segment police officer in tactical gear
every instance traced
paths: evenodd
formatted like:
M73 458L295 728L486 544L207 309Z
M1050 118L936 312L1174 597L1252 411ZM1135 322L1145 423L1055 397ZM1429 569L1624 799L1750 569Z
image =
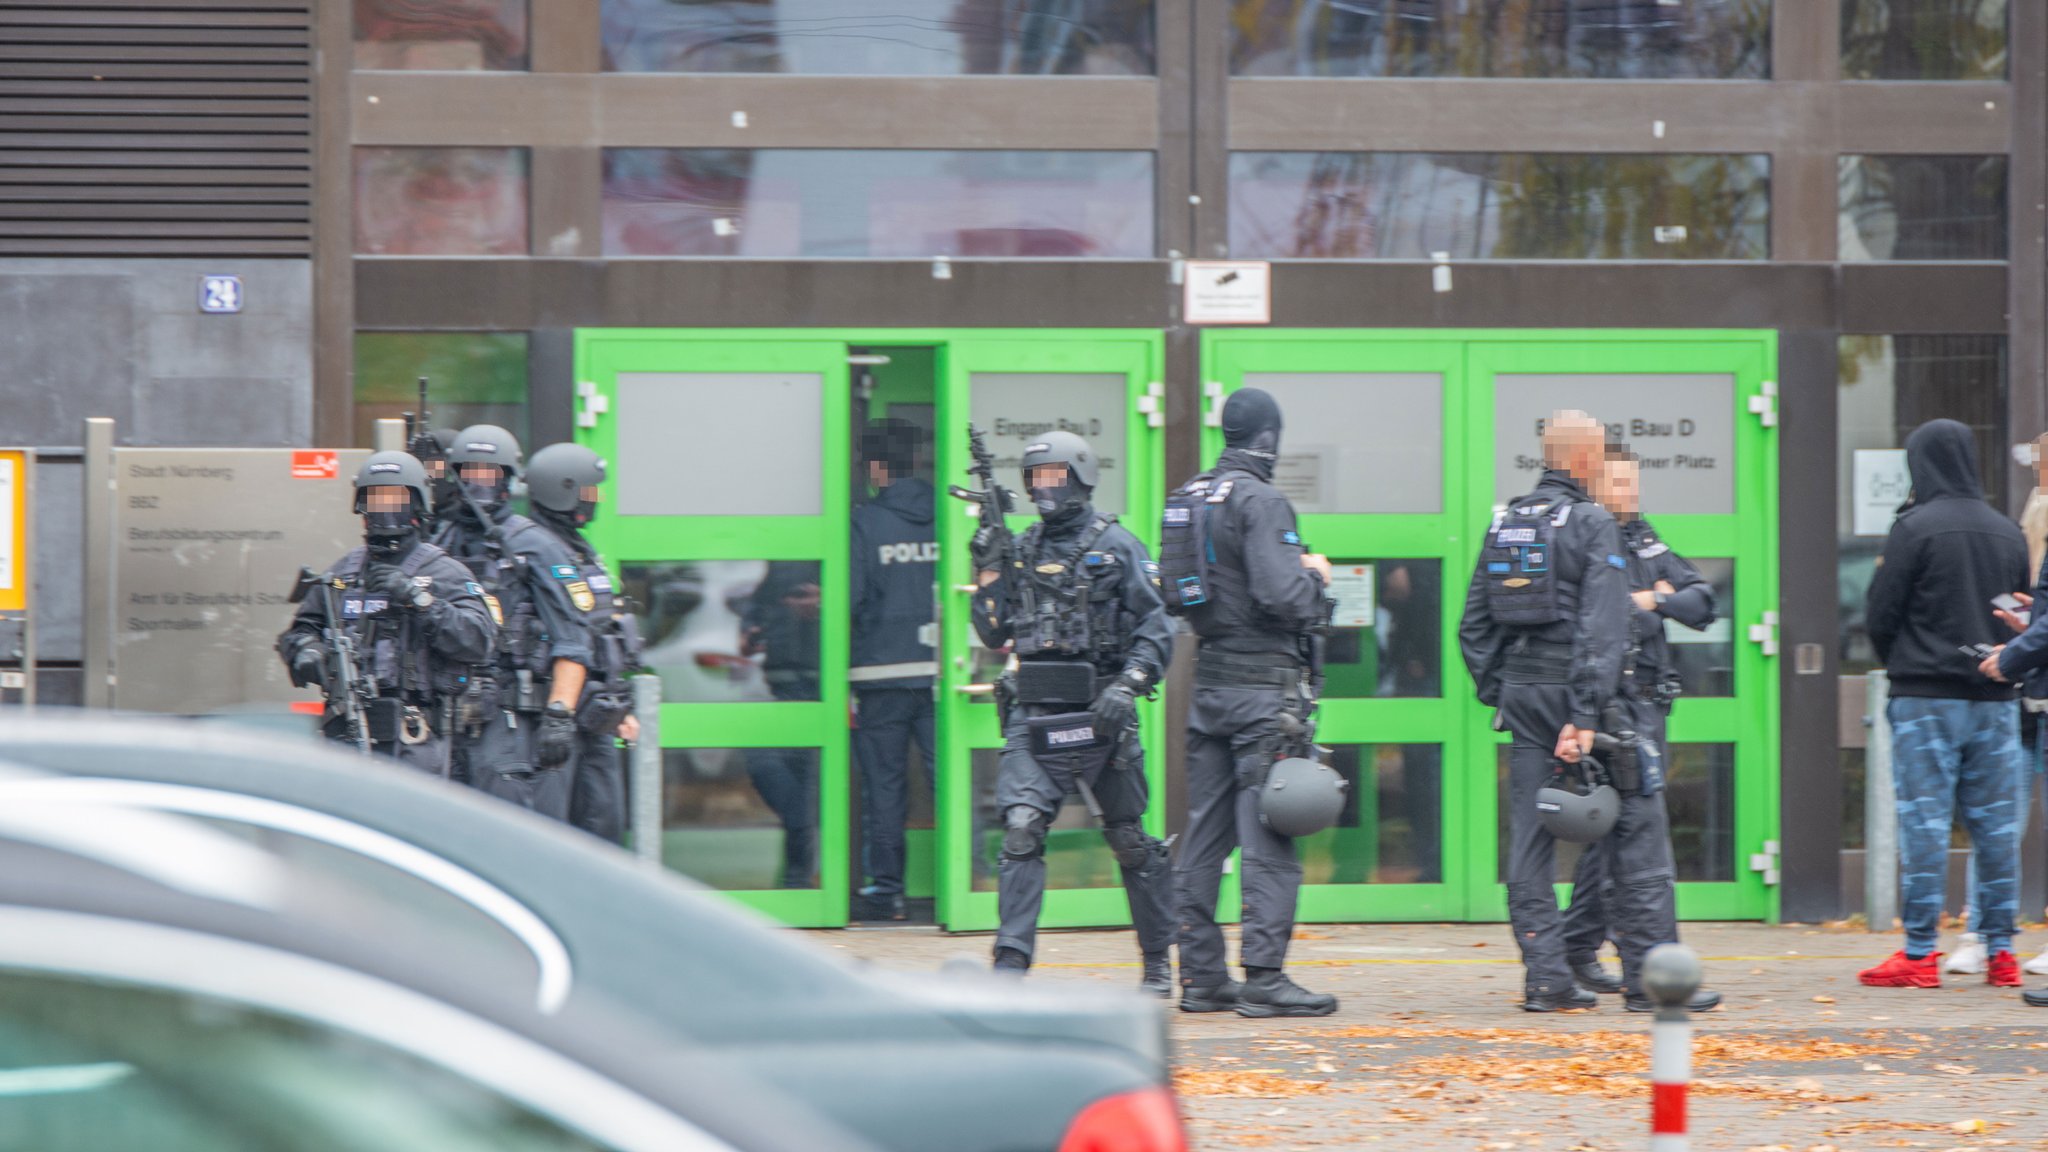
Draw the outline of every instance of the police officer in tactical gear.
M1629 646L1630 608L1621 535L1612 515L1591 500L1588 488L1604 467L1605 429L1584 412L1560 411L1541 430L1546 470L1533 492L1508 503L1489 528L1467 594L1460 630L1461 652L1483 703L1496 708L1513 737L1509 765L1509 837L1507 871L1510 917L1525 967L1525 1011L1546 1012L1594 1008L1598 997L1576 985L1567 962L1554 886L1555 841L1537 811L1537 794L1563 766L1569 771L1592 751L1597 734L1622 726L1615 711L1623 696L1622 672ZM1613 779L1623 807L1608 840L1609 860L1618 880L1610 913L1618 928L1626 988L1639 999L1641 961L1652 945L1676 939L1671 917L1668 830L1661 799L1643 796L1639 779Z
M1193 697L1188 716L1187 784L1190 812L1176 871L1183 1012L1236 1012L1249 1017L1326 1016L1337 1009L1336 997L1302 989L1283 972L1302 871L1292 841L1260 820L1260 794L1276 761L1304 753L1313 703L1316 629L1327 622L1328 560L1304 550L1290 501L1272 483L1283 423L1278 405L1263 389L1243 388L1232 394L1221 413L1226 447L1212 470L1196 477L1177 494L1195 501L1189 512L1204 527L1196 547L1207 568L1200 576L1169 569L1161 573L1200 639ZM1223 866L1233 848L1242 848L1242 984L1229 979L1223 937L1215 919Z
M1144 962L1141 988L1161 997L1171 994L1170 857L1165 844L1146 833L1139 822L1149 803L1135 701L1155 689L1171 657L1172 629L1154 582L1155 570L1142 543L1091 503L1100 463L1086 442L1070 432L1053 431L1027 445L1020 461L1025 483L1041 520L1014 542L990 525L975 533L970 554L982 585L975 599L974 624L985 646L1012 644L1018 665L997 686L1006 744L999 763L996 800L1004 825L999 873L1000 926L995 942L994 967L1021 972L1030 965L1046 876L1044 854L1047 831L1068 793L1079 791L1119 864Z
M463 694L472 670L491 661L495 630L479 587L465 568L421 537L430 499L427 475L417 460L402 452L373 453L354 478L355 508L365 522L365 544L351 550L320 578L323 587L302 599L290 626L278 637L277 650L296 686L320 685L329 697L322 729L331 740L356 745L366 736L373 752L435 775L450 775L452 703ZM331 627L347 637L358 664L349 671L364 684L357 700L363 732L349 731L348 702L337 698L342 672L333 663L340 655L325 638Z
M1639 803L1656 807L1648 820L1663 827L1663 855L1645 854L1650 872L1632 880L1658 890L1646 898L1655 910L1652 923L1675 925L1670 886L1673 878L1661 765L1670 763L1665 722L1683 687L1663 622L1668 620L1698 632L1714 623L1716 609L1712 586L1693 565L1663 542L1641 513L1639 461L1622 445L1610 444L1593 497L1619 521L1631 604L1629 649L1634 659L1623 667L1623 711L1631 730L1657 748L1656 769L1644 771ZM1608 913L1613 901L1612 839L1602 839L1581 854L1575 869L1571 902L1563 920L1567 959L1579 987L1598 993L1620 994L1624 987L1598 961L1597 952L1612 930ZM1689 1007L1698 1012L1719 1003L1719 993L1702 990ZM1624 1001L1631 1011L1649 1011L1653 1006L1639 994Z
M913 740L918 748L927 790L933 787L935 747L934 684L937 669L933 639L937 560L935 491L930 482L914 474L923 432L907 420L886 419L873 423L863 437L863 455L875 496L854 511L851 524L851 683L855 705L853 744L860 774L862 854L867 882L859 891L855 919L906 920L904 889L905 827L909 794L908 754Z
M438 526L435 541L473 572L500 628L494 669L467 709L457 740L472 786L557 819L567 819L580 735L576 714L594 656L587 613L573 601L570 586L584 581L576 554L551 531L510 509L510 486L521 470L521 449L512 434L494 425L476 425L459 432L448 453L460 490L455 515Z
M526 482L535 520L556 535L574 554L579 577L565 586L573 605L583 612L590 634L593 655L575 713L579 738L569 805L569 823L615 845L622 843L626 822L626 787L619 741L636 742L639 732L629 675L639 666L641 643L636 619L618 602L608 569L582 533L596 515L607 470L605 461L586 446L560 442L537 451L526 467Z

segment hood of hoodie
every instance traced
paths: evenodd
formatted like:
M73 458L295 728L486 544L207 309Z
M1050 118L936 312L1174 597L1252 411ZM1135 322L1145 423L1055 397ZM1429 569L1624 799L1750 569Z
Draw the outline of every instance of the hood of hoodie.
M886 508L908 522L920 525L932 524L936 516L936 498L932 484L921 478L913 476L894 481L875 496L873 502Z
M1961 498L1982 501L1984 497L1977 466L1974 438L1967 426L1955 420L1939 419L1922 424L1907 437L1908 465L1912 483L1911 504L1918 505L1945 498Z

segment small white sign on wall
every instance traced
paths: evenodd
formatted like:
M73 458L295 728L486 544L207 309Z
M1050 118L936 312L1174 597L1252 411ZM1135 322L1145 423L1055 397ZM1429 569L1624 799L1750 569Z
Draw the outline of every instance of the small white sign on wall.
M1188 261L1185 266L1183 318L1188 324L1267 324L1271 322L1271 264L1263 261Z
M1853 452L1852 479L1854 504L1853 531L1855 535L1881 537L1887 535L1898 508L1910 494L1911 482L1906 449L1858 449Z

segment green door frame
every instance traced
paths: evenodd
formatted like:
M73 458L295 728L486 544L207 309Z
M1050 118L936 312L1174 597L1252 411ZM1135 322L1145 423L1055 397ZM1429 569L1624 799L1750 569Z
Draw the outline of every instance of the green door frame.
M1735 512L1716 516L1653 515L1661 536L1684 555L1735 557L1734 696L1680 700L1669 723L1672 743L1732 743L1735 747L1734 877L1724 882L1678 884L1680 916L1691 919L1776 919L1779 891L1748 865L1754 854L1772 854L1778 836L1779 660L1748 639L1755 625L1773 634L1777 596L1777 437L1752 411L1775 407L1776 333L1745 330L1205 330L1201 358L1215 405L1250 372L1442 372L1444 381L1443 513L1357 516L1304 515L1301 529L1310 545L1333 556L1439 558L1443 564L1442 699L1328 700L1319 737L1334 743L1442 740L1443 885L1322 885L1303 888L1303 920L1505 919L1505 889L1497 882L1495 752L1506 737L1491 731L1491 713L1478 704L1456 649L1456 625L1480 536L1493 507L1493 384L1496 373L1708 373L1735 378ZM1204 463L1222 447L1214 428L1204 432Z

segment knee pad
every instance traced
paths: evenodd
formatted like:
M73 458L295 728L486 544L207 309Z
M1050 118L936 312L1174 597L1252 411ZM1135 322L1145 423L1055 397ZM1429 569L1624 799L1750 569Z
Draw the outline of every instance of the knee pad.
M1018 805L1006 809L1002 852L1005 858L1022 862L1038 858L1043 855L1049 818L1042 812L1029 806Z
M1159 844L1135 822L1117 822L1105 825L1102 835L1121 866L1140 872L1154 861L1154 847Z

